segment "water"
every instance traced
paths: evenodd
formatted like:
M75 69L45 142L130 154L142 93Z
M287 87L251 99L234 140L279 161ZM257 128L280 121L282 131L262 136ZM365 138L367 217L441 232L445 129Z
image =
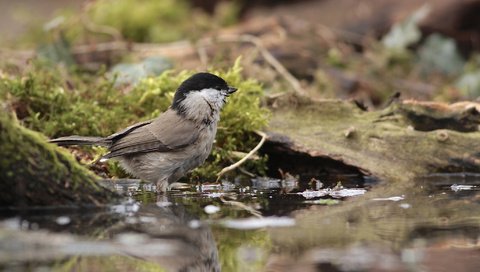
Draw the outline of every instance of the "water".
M411 186L378 185L361 188L323 187L318 183L299 186L293 179L255 179L246 185L228 183L197 186L179 185L165 196L156 196L153 185L131 180L118 182L115 188L126 196L122 203L95 210L36 209L11 212L3 211L0 226L0 269L7 271L212 271L220 270L225 271L452 271L480 271L480 178L477 174L433 175L412 182Z

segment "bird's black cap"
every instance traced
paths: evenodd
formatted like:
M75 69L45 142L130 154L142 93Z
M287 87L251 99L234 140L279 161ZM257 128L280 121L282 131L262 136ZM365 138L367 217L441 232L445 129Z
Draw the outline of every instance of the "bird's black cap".
M199 91L203 89L206 89L210 88L220 90L229 90L227 83L221 78L215 75L208 73L196 73L181 83L177 90L173 99L172 108L174 109L178 109L179 105L185 98L188 93L192 91Z

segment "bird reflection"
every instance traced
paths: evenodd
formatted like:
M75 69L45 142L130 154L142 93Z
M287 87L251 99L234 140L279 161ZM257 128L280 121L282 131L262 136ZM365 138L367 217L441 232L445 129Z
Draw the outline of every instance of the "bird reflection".
M217 247L213 235L209 226L201 222L186 212L185 207L178 204L171 204L167 196L163 195L158 197L156 205L146 205L141 207L134 217L138 219L137 222L126 224L118 229L119 233L132 232L147 234L150 239L164 241L172 244L173 253L170 257L158 256L151 257L139 256L145 259L159 264L163 267L171 271L221 271L220 267Z
M125 207L122 214L117 207L116 212L104 211L87 212L83 211L64 213L25 213L18 217L18 230L11 233L10 237L18 244L22 251L9 253L16 267L36 263L44 265L47 259L49 264L54 263L56 268L64 266L75 267L81 269L87 267L91 271L103 271L107 270L124 271L145 267L149 270L186 271L221 271L217 247L210 227L190 215L182 205L172 203L167 196L163 196L154 203L146 204L130 203L131 207Z

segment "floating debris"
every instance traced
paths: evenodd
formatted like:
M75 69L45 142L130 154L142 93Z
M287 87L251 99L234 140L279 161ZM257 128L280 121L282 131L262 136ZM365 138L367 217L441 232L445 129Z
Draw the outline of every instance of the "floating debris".
M203 192L204 191L213 191L220 190L222 189L222 185L218 183L214 183L212 184L202 184L196 187L197 191Z
M334 199L319 199L317 200L307 200L302 203L304 203L308 204L323 205L327 205L327 206L331 205L335 205L340 203L340 200Z
M295 221L293 218L285 217L261 217L263 218L258 218L236 219L224 220L221 224L227 228L247 230L250 229L256 229L268 227L289 227L295 225Z
M227 194L223 192L211 192L213 193L209 193L205 194L206 197L213 198L218 198L223 196Z
M404 200L405 197L403 195L401 196L396 196L384 198L374 198L371 200L376 201L392 201L396 202L399 201Z
M297 193L297 194L301 195L307 199L315 198L319 197L323 197L324 196L329 195L329 190L331 189L325 189L316 191L308 190L307 190L303 192Z
M329 195L335 198L339 198L356 196L365 194L367 191L366 189L358 188L353 188L349 189L346 189L334 190L329 193Z
M251 180L252 184L253 187L261 190L264 189L277 189L281 188L281 180L279 179L270 178L266 177L259 177Z
M226 181L222 181L222 189L225 191L232 191L236 189L235 183L234 185L233 183Z
M366 193L366 189L358 188L352 188L348 189L324 189L315 191L309 190L307 190L303 192L297 193L298 194L308 199L327 196L330 196L334 198L340 198L356 196L365 194Z
M467 190L471 190L476 186L470 185L462 185L454 184L450 186L450 189L455 192Z

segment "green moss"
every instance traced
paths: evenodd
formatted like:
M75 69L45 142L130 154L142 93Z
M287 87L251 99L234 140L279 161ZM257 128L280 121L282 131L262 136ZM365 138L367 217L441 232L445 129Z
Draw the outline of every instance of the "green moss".
M97 185L95 181L96 177L77 163L70 154L58 149L53 145L47 144L44 136L19 125L3 112L0 116L0 147L2 154L0 165L0 200L0 204L10 206L25 205L86 204L94 204L105 203L112 198L113 194Z
M41 132L50 137L69 135L96 135L105 136L134 123L154 118L167 109L179 84L193 73L192 71L176 72L172 71L166 72L157 77L145 78L133 89L128 91L114 88L114 81L107 78L104 71L91 75L83 74L74 70L34 61L26 72L5 74L0 79L0 97L11 110L13 110L26 127ZM257 81L243 78L239 61L228 71L211 71L223 77L230 85L237 87L239 91L230 97L226 106L223 110L214 149L208 163L194 172L193 178L213 178L222 167L230 163L232 150L247 152L253 148L259 140L252 132L266 126L269 114L267 109L261 107L262 87ZM264 170L265 159L247 162L246 167L256 172ZM110 164L112 173L116 175L124 175L115 164ZM102 149L91 149L87 152L98 154Z

